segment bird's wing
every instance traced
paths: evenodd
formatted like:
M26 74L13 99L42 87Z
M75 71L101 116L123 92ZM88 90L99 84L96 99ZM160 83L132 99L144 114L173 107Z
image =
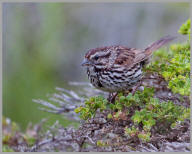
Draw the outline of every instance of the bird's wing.
M125 67L128 69L132 67L136 64L140 62L145 59L145 55L146 56L141 50L133 48L120 47L117 49L118 53L117 57L115 61L115 64L118 65Z

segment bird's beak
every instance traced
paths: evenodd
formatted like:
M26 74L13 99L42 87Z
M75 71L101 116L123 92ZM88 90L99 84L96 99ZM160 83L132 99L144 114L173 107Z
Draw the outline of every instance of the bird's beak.
M88 66L93 64L88 60L86 59L85 58L81 64L81 66Z

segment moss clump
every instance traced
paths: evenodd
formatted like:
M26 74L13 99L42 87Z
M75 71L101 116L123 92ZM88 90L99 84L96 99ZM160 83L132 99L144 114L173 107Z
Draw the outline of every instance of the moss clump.
M179 33L185 35L189 35L189 41L190 39L190 30L191 32L190 27L191 20L189 18L180 28L178 32Z
M75 109L76 114L77 113L80 113L80 117L85 120L87 120L89 118L94 117L94 114L95 116L97 110L100 110L101 112L107 108L107 106L106 106L108 101L101 96L97 96L99 97L92 97L88 100L85 102L85 106L83 107L81 106Z
M154 93L154 89L150 88L145 88L144 91L137 91L133 97L132 93L125 97L120 93L117 98L114 104L107 103L107 100L102 97L93 97L86 101L86 104L83 108L82 106L76 109L76 112L80 113L80 116L85 120L93 117L96 113L97 110L101 112L105 110L106 113L109 112L106 119L115 121L120 120L125 120L130 122L132 126L127 126L124 133L130 137L137 137L144 141L149 141L150 139L152 129L161 134L166 132L172 128L178 123L180 123L190 116L190 110L182 106L175 105L172 101L166 102L160 102L158 98L153 98Z
M187 42L183 43L171 44L169 52L160 50L154 53L155 55L156 60L146 67L146 71L156 72L163 76L164 78L168 83L168 88L170 88L174 93L178 93L182 95L189 96L190 94L190 44L189 40ZM186 20L188 21L180 27L179 32L180 33L184 35L189 35L189 39L190 39L190 20Z
M3 148L2 152L14 152L14 150L10 147L7 145L3 145L3 147L1 148Z

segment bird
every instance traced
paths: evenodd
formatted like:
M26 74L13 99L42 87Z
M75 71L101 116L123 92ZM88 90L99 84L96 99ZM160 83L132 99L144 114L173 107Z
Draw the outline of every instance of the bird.
M153 52L160 48L174 39L176 37L168 36L163 37L157 41L149 45L144 49L129 48L125 46L119 45L115 45L95 48L87 51L81 64L84 67L86 67L88 78L93 86L98 89L109 92L109 96L108 101L113 102L118 93L128 91L141 82L143 75L143 69L146 65L146 64L150 63Z

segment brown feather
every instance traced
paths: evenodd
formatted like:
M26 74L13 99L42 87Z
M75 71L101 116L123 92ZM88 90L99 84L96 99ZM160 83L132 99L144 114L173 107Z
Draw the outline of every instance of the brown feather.
M138 63L146 60L151 57L152 53L163 46L164 45L165 45L174 39L175 39L175 37L167 36L164 37L148 46L146 49L141 52L137 54L136 55L135 60L134 58L134 63Z

